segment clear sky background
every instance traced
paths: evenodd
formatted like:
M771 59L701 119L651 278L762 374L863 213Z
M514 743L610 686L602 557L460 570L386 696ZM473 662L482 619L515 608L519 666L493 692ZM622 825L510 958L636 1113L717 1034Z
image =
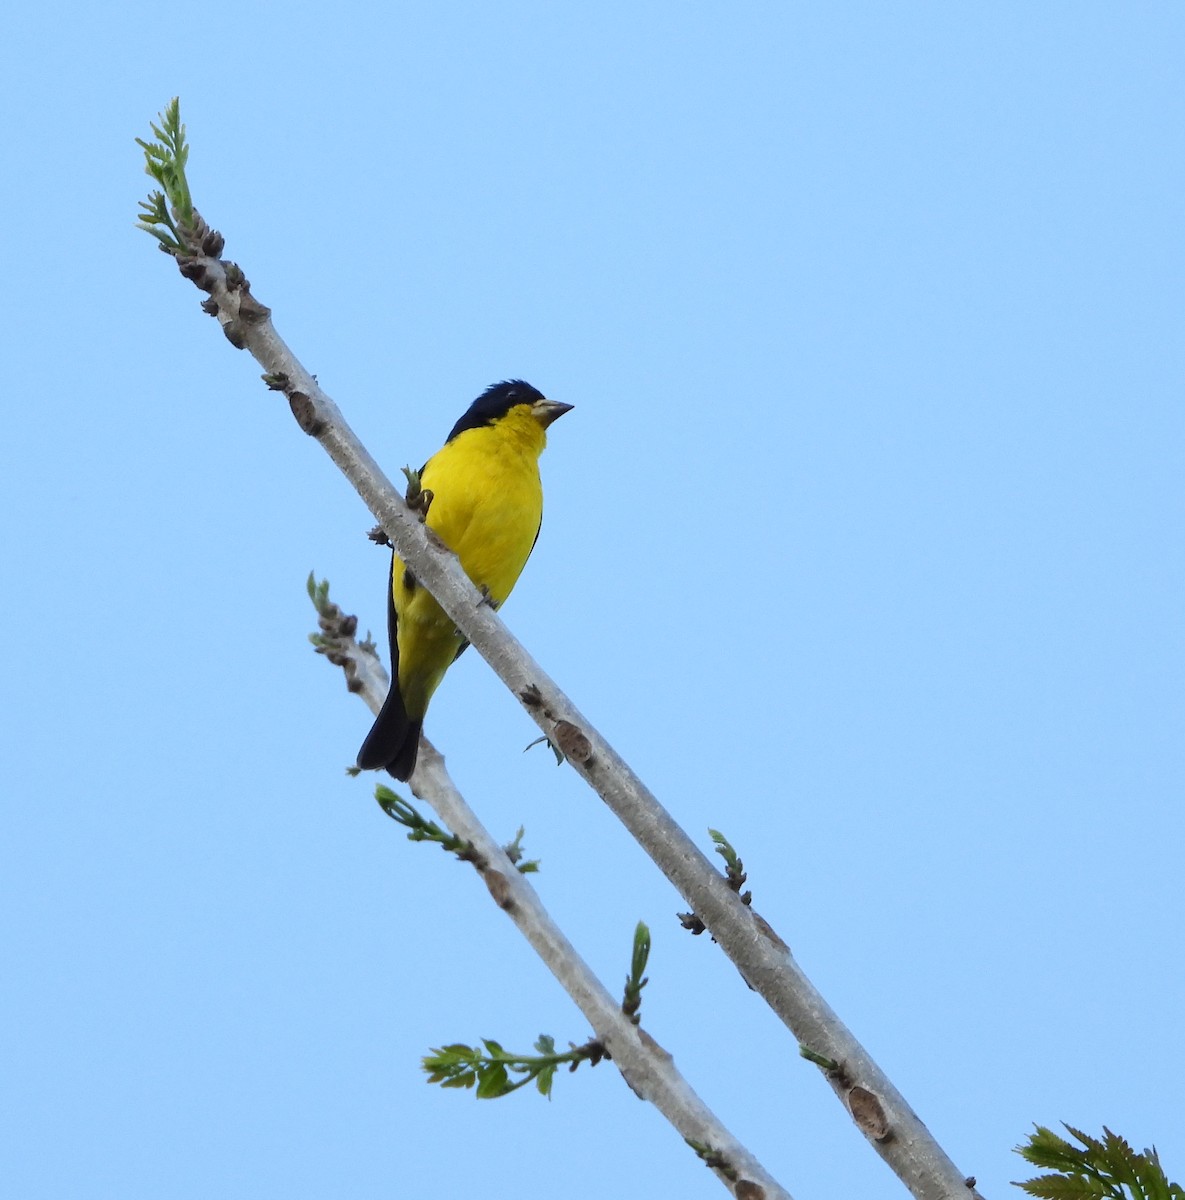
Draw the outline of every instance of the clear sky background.
M1185 946L1181 876L1185 800L1182 197L1185 192L1185 11L1179 3L455 3L422 5L17 6L3 18L4 424L0 445L7 658L2 687L0 1167L12 1198L274 1198L722 1196L720 1186L608 1064L493 1104L425 1086L417 1061L433 1045L490 1036L526 1049L541 1031L580 1042L590 1030L468 870L403 838L372 801L373 782L344 775L371 717L310 645L309 569L376 634L383 626L385 555L366 543L370 514L133 221L148 181L133 139L180 93L197 200L289 340L390 474L435 450L465 405L491 381L519 375L577 409L554 428L543 465L548 510L538 548L504 616L693 835L720 827L743 853L757 905L958 1163L996 1198L1027 1169L1010 1151L1036 1123L1115 1128L1185 1179ZM527 744L537 730L473 652L438 693L428 725L464 792L501 837L525 823L542 896L615 991L638 918L655 932L644 1020L708 1101L798 1199L904 1195L784 1031L710 943L678 928L681 901L579 779Z

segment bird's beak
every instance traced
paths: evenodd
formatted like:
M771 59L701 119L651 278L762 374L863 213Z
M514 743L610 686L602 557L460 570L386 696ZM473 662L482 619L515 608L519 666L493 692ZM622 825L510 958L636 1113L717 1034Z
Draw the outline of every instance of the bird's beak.
M532 414L539 424L545 429L556 420L574 407L570 404L543 399L535 402L532 408Z

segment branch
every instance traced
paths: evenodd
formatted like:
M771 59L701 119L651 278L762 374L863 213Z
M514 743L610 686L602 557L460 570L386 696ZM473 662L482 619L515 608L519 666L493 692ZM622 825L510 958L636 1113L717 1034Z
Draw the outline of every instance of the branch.
M256 301L240 268L221 259L222 240L193 210L192 233L181 227L183 247L175 252L162 240L162 248L176 256L180 271L210 296L202 308L217 318L230 342L249 351L264 368L269 387L283 391L302 430L316 438L374 514L397 550L463 634L522 703L537 724L628 829L693 910L753 989L760 993L801 1045L837 1066L823 1075L870 1143L918 1200L966 1200L970 1191L965 1178L883 1072L801 971L784 943L740 899L636 775L511 634L446 549L430 544L423 527L347 424L340 411L274 330L268 309ZM449 784L428 768L414 778L419 793Z
M721 1162L709 1164L741 1200L791 1200L788 1194L716 1117L677 1070L670 1055L633 1022L634 1004L627 1010L598 979L547 912L534 888L472 811L448 775L442 755L424 737L410 787L413 794L431 804L444 823L474 851L466 857L482 877L495 903L506 913L579 1008L634 1093L656 1106L688 1143L710 1146ZM388 677L372 648L361 648L353 637L357 622L330 602L324 585L314 586L310 579L310 592L319 610L322 633L315 638L319 649L344 670L348 685L377 713L387 692ZM627 989L627 1005L641 992L641 966L636 961Z

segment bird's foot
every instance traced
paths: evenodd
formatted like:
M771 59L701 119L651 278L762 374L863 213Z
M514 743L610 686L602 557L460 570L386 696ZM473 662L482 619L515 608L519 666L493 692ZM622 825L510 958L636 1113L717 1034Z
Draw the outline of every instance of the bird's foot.
M409 483L405 493L405 500L409 508L418 516L421 521L425 520L435 494L429 489L422 488L420 473L406 466L402 470Z

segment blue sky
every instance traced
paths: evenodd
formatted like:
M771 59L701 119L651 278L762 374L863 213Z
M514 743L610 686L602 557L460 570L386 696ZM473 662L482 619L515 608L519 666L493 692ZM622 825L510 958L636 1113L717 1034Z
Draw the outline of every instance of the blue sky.
M389 472L424 459L487 383L519 375L577 409L554 429L543 465L548 510L537 550L504 617L689 830L724 829L744 856L757 906L960 1165L996 1197L1026 1169L1010 1152L1034 1122L1115 1128L1185 1178L1182 847L1185 795L1182 246L1185 15L1179 5L551 5L207 6L190 15L56 5L4 17L6 412L0 469L10 648L3 683L2 1053L6 1192L24 1198L510 1196L530 1187L574 1196L724 1193L607 1065L560 1081L550 1105L526 1094L489 1104L426 1087L416 1065L429 1046L487 1036L527 1048L541 1031L580 1042L588 1027L467 871L403 838L345 771L370 717L305 640L314 623L303 580L314 567L365 628L382 629L385 558L365 541L370 515L132 219L148 187L133 140L174 93L190 128L194 193L286 337ZM461 787L497 834L525 825L542 895L594 967L616 988L638 918L656 937L643 1018L709 1102L796 1197L904 1195L778 1025L710 944L679 930L680 901L578 779L526 745L537 731L474 653L449 674L427 723Z

